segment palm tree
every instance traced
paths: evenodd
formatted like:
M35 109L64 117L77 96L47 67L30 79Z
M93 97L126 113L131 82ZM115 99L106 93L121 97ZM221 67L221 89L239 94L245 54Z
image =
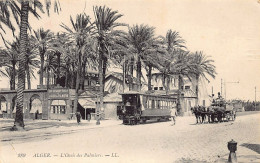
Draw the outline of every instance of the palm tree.
M25 88L25 57L27 53L27 49L26 48L28 40L28 36L27 32L29 23L28 20L29 10L35 16L38 18L40 17L36 11L36 8L43 12L43 7L42 3L37 0L31 0L33 1L26 0L22 0L18 2L21 4L21 7L17 7L19 6L16 1L12 0L8 0L10 1L2 1L0 2L1 10L1 17L4 19L0 19L0 22L6 24L14 31L15 29L11 27L11 21L10 16L7 16L8 13L12 13L16 21L20 28L20 57L18 69L18 82L17 97L16 114L14 126L11 130L16 130L18 126L20 127L24 127L23 114L23 92ZM59 11L59 5L60 4L55 1L54 6L55 11ZM51 5L50 1L46 1L46 9L48 12ZM18 16L20 15L20 22L18 17ZM1 26L0 28L3 29Z
M31 75L34 79L36 78L34 74L34 72L35 68L39 68L40 61L38 59L38 53L37 48L36 48L34 43L33 40L30 39L28 43L27 53L26 55L25 66L27 67L25 67L27 82L28 87L26 88L31 89Z
M50 74L52 71L52 74L55 74L55 70L57 66L57 61L55 53L52 51L47 51L46 54L47 59L45 60L45 64L43 70L47 75L47 89L51 88L50 87Z
M171 70L171 63L172 65L171 61L172 61L174 57L167 52L163 55L159 55L157 63L158 62L160 66L158 66L158 71L159 69L160 73L155 74L155 79L157 80L159 77L162 81L163 86L166 91L166 95L170 94L169 93L170 85L171 84L173 79L175 79L174 76L174 75Z
M40 86L42 89L43 85L43 70L45 58L45 54L48 49L49 45L49 43L51 39L53 36L53 35L50 30L45 30L42 28L41 28L36 31L34 31L34 36L32 38L35 43L36 47L38 47L38 49L40 57L41 64L40 69Z
M141 80L142 74L141 69L142 65L146 60L147 64L149 60L149 55L156 52L156 50L153 46L156 41L159 38L154 37L154 27L150 27L147 25L135 25L131 27L129 27L128 33L124 39L127 42L129 51L130 52L132 56L130 60L130 62L136 62L136 69L138 89L140 92L141 86ZM132 74L133 69L133 65L131 65L130 68L130 74Z
M2 53L6 55L7 59L7 63L5 63L5 66L8 67L6 70L7 73L9 78L10 78L10 88L11 90L15 90L15 79L17 74L16 71L16 66L18 61L19 49L19 44L16 42L11 43L13 44L9 43L7 43L11 46L6 45L7 47L7 49L3 50L2 49Z
M165 49L166 47L167 53L164 54L166 55L162 55L160 60L159 61L161 66L160 67L160 72L161 73L157 74L156 78L159 78L159 76L162 80L163 87L165 88L166 92L167 95L169 91L169 86L171 82L172 84L172 80L174 77L174 75L172 74L172 70L170 70L170 64L172 64L171 62L174 58L176 54L174 53L176 52L180 49L187 48L183 45L185 44L185 40L180 36L178 32L170 30L168 30L164 39Z
M182 90L181 86L182 87L183 85L184 77L188 77L190 81L191 79L191 77L193 70L192 70L190 65L191 65L193 60L192 59L190 52L182 50L175 50L173 52L175 56L171 62L170 66L170 70L173 75L177 75L178 77L178 101L177 108L179 113L182 113L181 106L181 102L180 102Z
M73 17L70 17L71 23L73 27L73 29L71 29L67 26L64 24L61 25L68 33L70 36L75 42L76 53L77 59L77 67L76 86L75 95L74 106L75 110L73 111L77 112L78 100L78 96L80 85L80 80L81 82L80 76L82 76L82 61L84 57L82 56L87 55L87 54L85 50L89 47L91 47L92 42L93 44L93 39L91 38L93 34L92 30L94 29L93 25L90 21L90 17L85 14L80 14L76 16L76 18L75 23L72 18ZM83 77L85 77L85 74L83 74Z
M185 40L183 39L182 38L179 34L180 33L176 31L172 31L171 29L167 31L165 39L165 43L167 48L167 51L170 53L175 50L178 49L183 48L187 48L183 45L185 44Z
M195 76L196 82L196 88L197 104L198 102L198 95L199 89L198 84L199 86L199 81L200 77L204 78L205 79L209 82L209 78L208 80L207 75L213 78L215 78L216 72L216 68L214 64L213 66L214 61L207 56L201 51L200 52L196 51L192 56L192 61L193 59L191 66L193 68L193 72Z
M108 39L109 35L113 29L113 28L123 25L121 24L116 22L122 15L117 13L119 12L117 11L113 11L109 8L105 6L101 7L102 6L95 6L93 9L95 17L95 23L97 31L98 53L99 54L98 59L99 61L98 66L99 74L100 94L100 107L102 111L103 107L103 103L104 85L104 78L106 71L106 67L108 59L108 55L109 51L107 44ZM99 117L98 118L97 124L100 124L99 119ZM99 110L97 110L97 115L99 116Z

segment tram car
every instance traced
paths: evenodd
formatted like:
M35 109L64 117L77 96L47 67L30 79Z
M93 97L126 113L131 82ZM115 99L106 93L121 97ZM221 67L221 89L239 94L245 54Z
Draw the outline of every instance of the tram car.
M128 92L120 94L122 95L123 104L122 111L122 116L123 124L136 125L134 124L144 123L148 120L152 120L153 119L159 121L165 119L163 120L168 120L171 116L171 109L176 106L177 99L169 96L163 95L157 95L153 93Z

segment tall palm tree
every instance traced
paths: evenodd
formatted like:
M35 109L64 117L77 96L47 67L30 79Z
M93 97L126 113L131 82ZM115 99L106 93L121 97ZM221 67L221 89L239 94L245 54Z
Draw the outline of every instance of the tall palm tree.
M172 70L170 70L170 66L171 62L174 58L176 54L174 53L176 52L180 49L184 49L186 48L184 44L185 44L185 40L179 35L179 32L170 30L168 30L164 39L164 42L167 53L166 55L161 56L161 61L159 61L161 64L160 68L160 72L161 73L157 74L156 78L159 78L159 76L162 80L163 87L165 88L166 92L166 94L168 94L169 88L170 83L172 83L172 78L173 80L174 76L172 73Z
M33 40L30 39L28 42L27 55L26 53L25 66L27 67L25 67L27 82L28 87L26 88L31 89L31 75L34 79L36 78L34 74L34 70L37 68L41 68L39 67L40 61L38 59L38 51L33 41Z
M27 0L23 0L19 1L21 7L19 7L19 5L16 1L12 0L8 0L10 1L1 1L0 3L1 9L0 16L4 19L0 19L0 23L6 24L10 27L11 21L10 16L7 16L8 13L12 13L12 14L20 28L20 57L18 69L18 82L17 97L16 114L14 126L12 129L15 130L17 129L17 126L24 127L23 114L23 92L25 88L25 57L27 52L26 45L27 47L28 37L27 31L29 22L28 19L29 12L34 13L32 14L38 18L40 17L36 11L36 9L38 9L43 12L43 7L42 3L37 0L33 0L31 1ZM46 1L46 9L48 12L51 5L51 1ZM54 6L55 11L59 11L59 3L55 1ZM12 28L13 32L16 29ZM19 22L19 17L17 16L20 16L20 20ZM2 30L3 28L0 27Z
M91 45L93 42L92 36L93 34L93 29L94 27L90 20L90 17L85 14L80 14L76 16L76 20L74 21L71 16L70 18L73 28L71 29L67 26L64 24L61 25L68 33L70 36L75 42L76 53L77 59L77 67L76 86L75 94L74 107L74 111L76 112L79 110L77 109L78 103L78 96L80 85L80 81L81 81L80 77L82 76L82 63L84 57L83 56L89 54L84 51L88 48L86 47L91 47ZM84 78L85 76L85 74L83 74Z
M179 34L180 33L176 31L172 31L171 29L167 31L165 39L165 45L166 43L167 50L169 53L173 51L174 50L182 48L187 48L183 45L185 44L185 40L183 39L182 38Z
M40 57L41 66L40 67L40 86L42 89L43 85L43 70L45 58L45 54L48 49L49 45L50 47L49 43L53 35L50 30L45 30L42 28L41 28L36 31L34 29L34 36L32 38L35 44L38 49Z
M122 15L117 13L119 12L118 11L114 11L111 9L105 6L95 6L93 9L95 17L95 24L97 32L98 52L99 56L98 57L99 62L98 65L99 74L100 94L100 107L99 109L103 110L103 104L104 84L104 78L106 71L106 67L108 59L108 55L109 51L107 44L108 39L107 38L112 30L116 27L123 25L121 24L116 22ZM97 110L98 118L97 124L100 124L99 119L99 114L100 110Z
M191 78L193 70L192 70L190 65L192 64L192 59L191 55L189 51L180 50L176 50L173 52L175 56L171 62L170 69L171 73L178 76L178 98L177 109L180 114L181 112L182 114L183 110L181 110L181 100L182 89L184 78L187 77L191 80Z
M142 62L150 60L148 59L149 57L148 56L155 51L156 51L152 46L155 42L157 38L154 35L154 27L150 27L147 25L135 25L131 27L129 27L128 33L124 39L127 42L129 50L132 56L130 62L136 62L136 69L138 89L139 91L141 88L141 80L142 74L141 70L142 66ZM133 67L131 67L130 74L132 73Z
M167 52L163 55L159 55L157 63L158 62L160 66L159 65L158 69L160 72L160 73L155 74L155 76L156 81L159 77L161 79L162 83L163 86L166 91L167 96L169 93L170 85L175 78L174 77L174 75L171 70L171 62L174 58L174 56Z
M200 51L196 51L192 56L192 60L193 60L191 65L193 72L195 76L196 84L196 88L197 104L198 102L198 97L199 89L198 84L199 86L199 81L200 77L204 78L205 79L209 82L209 80L207 76L209 76L213 78L215 78L216 74L216 68L214 64L214 60L202 53L204 52Z
M47 89L51 88L50 87L50 72L51 74L51 71L54 76L57 65L57 61L55 53L52 51L47 51L46 54L47 59L45 60L45 64L43 69L46 74L47 74L47 81L46 86L47 84Z

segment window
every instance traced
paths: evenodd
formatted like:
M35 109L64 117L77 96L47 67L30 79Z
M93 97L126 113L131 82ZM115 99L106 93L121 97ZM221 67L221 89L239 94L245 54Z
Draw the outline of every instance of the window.
M158 90L158 87L154 87L154 90Z
M159 90L163 90L163 87L159 87Z
M185 86L185 89L190 89L190 86Z
M154 109L155 107L155 102L156 101L152 100L151 107L151 109Z

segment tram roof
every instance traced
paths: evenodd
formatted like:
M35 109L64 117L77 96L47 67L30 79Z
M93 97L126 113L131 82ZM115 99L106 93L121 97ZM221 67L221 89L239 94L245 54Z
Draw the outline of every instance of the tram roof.
M126 91L128 92L120 93L118 94L125 95L131 95L129 94L135 95L133 94L140 95L147 95L151 96L164 97L173 98L177 98L175 97L174 97L164 94L157 93L156 91L154 92L148 92L150 91L145 92L131 91Z

